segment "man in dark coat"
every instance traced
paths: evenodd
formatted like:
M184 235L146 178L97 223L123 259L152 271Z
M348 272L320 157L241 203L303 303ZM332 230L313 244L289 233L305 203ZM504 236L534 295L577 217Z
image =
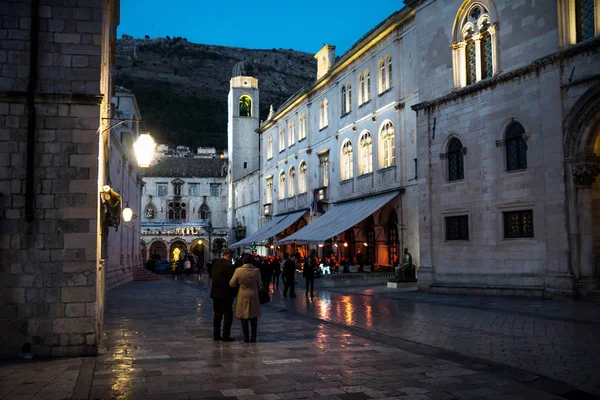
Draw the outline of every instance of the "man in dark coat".
M284 289L283 296L287 297L288 290L290 290L290 294L292 298L296 298L295 289L295 280L296 266L294 256L288 257L288 253L283 256L285 260L283 266L283 275Z
M210 296L213 300L213 309L214 313L213 326L213 337L215 341L220 340L226 342L230 342L234 340L230 335L233 316L232 306L236 291L230 287L229 283L235 271L235 269L231 262L232 254L231 250L227 249L223 253L223 257L213 264L212 269L212 283ZM223 319L223 333L221 336L221 322Z

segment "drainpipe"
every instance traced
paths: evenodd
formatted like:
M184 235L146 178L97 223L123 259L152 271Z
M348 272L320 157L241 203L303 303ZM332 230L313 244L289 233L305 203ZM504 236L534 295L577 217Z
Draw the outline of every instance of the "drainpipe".
M35 219L34 210L34 182L35 168L34 164L35 146L36 119L35 94L37 86L38 74L39 25L39 0L32 0L31 7L30 48L29 79L27 90L27 111L28 115L27 138L26 185L25 211L27 221L31 222Z

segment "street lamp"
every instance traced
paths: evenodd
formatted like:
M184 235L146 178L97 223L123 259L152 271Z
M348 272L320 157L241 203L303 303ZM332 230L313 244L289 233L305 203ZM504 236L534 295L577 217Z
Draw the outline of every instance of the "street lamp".
M125 207L122 212L124 222L130 222L133 216L133 212L132 210L127 203Z
M154 155L156 144L152 137L147 133L143 134L140 134L133 146L135 154L138 164L141 168L149 167Z

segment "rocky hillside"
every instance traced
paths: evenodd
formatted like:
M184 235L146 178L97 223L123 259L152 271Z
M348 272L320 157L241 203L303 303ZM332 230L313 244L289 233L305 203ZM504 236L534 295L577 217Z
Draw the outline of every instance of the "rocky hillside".
M316 61L311 54L285 49L257 50L196 44L180 38L135 39L125 36L117 42L117 53L116 84L134 91L144 120L143 129L150 131L159 143L185 144L191 146L213 146L221 149L227 146L227 98L232 68L240 60L250 60L254 65L260 88L260 119L265 120L268 114L269 105L273 104L276 109L292 94L315 79L316 73Z

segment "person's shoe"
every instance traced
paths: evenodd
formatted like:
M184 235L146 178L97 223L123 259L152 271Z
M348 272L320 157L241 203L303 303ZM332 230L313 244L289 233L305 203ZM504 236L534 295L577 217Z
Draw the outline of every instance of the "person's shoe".
M224 342L233 342L235 339L231 337L223 337L221 340Z
M256 343L256 338L254 337L250 339L250 343Z

